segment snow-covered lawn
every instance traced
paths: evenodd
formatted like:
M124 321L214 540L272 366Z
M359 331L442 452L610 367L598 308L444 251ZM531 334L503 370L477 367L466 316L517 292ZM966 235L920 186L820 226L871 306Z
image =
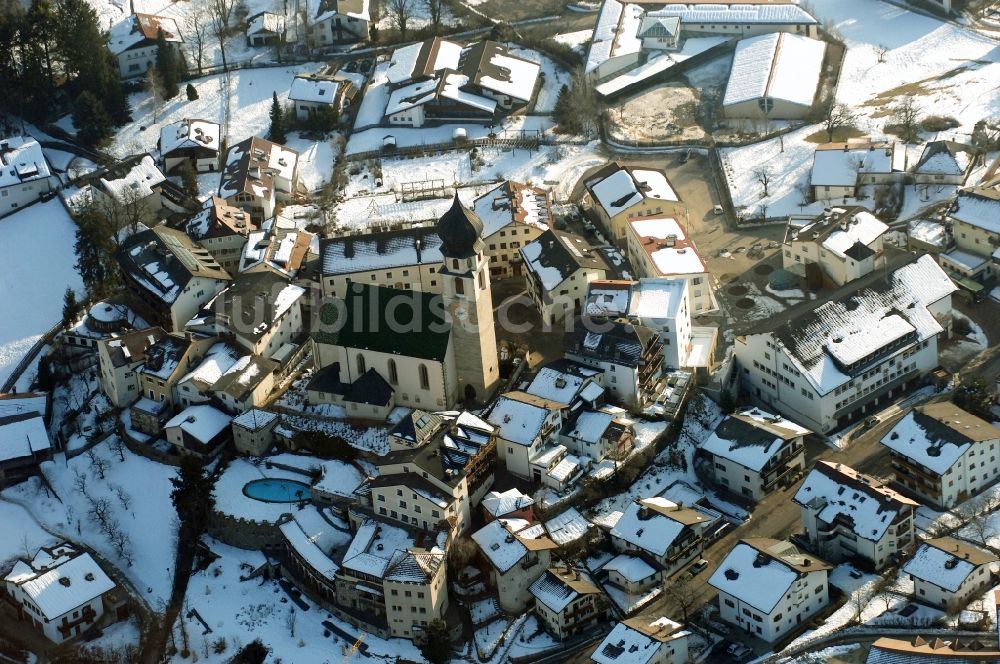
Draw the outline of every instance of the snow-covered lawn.
M336 152L331 139L317 141L303 137L299 134L294 133L288 136L287 146L298 152L299 156L297 171L299 184L310 192L316 191L331 178Z
M352 135L347 144L345 152L350 155L383 149L384 138L391 136L395 141L395 145L400 148L447 144L453 141L457 130L464 130L467 139L485 138L491 133L489 127L483 124L469 123L467 124L445 124L440 126L419 128L405 127L375 127L361 131ZM523 129L545 131L554 126L549 116L515 116L504 120L502 126L493 131L498 132L502 129L515 130Z
M241 577L266 562L262 552L237 549L209 539L209 546L219 557L205 570L194 574L189 581L184 611L178 620L183 622L193 651L201 662L221 663L230 661L238 649L256 639L272 650L267 661L302 662L341 662L353 644L329 631L322 623L326 620L351 634L360 634L356 628L340 621L305 599L310 610L301 610L277 583L258 578L241 582ZM406 660L425 662L419 651L410 641L400 639L384 640L370 634L363 634L371 659L357 652L351 661L357 662ZM207 634L199 620L187 616L188 609L196 611L212 631ZM179 663L193 661L178 655L172 661ZM222 652L215 652L217 643L225 646ZM180 642L179 629L175 628L175 639Z
M46 331L61 320L63 294L68 286L82 295L82 281L75 267L75 224L59 201L54 199L48 202L35 204L0 220L0 335L0 383L5 381L22 357Z
M0 501L0 523L3 527L4 536L0 538L0 572L6 572L9 568L9 563L15 558L32 558L39 547L56 544L59 539L46 532L24 507L17 504Z
M566 33L559 33L552 38L557 42L572 47L574 51L583 54L588 49L594 30L588 29Z
M59 453L53 461L42 463L42 472L59 497L52 496L37 477L4 490L3 496L20 503L50 529L71 539L82 541L116 564L154 608L168 598L172 581L176 545L175 511L170 500L171 480L177 469L134 455L122 446L123 459L111 445L114 435L93 448L93 453L106 464L105 477L101 479L98 467L91 462L89 453L67 460ZM102 530L92 512L92 500L106 507L108 522L116 522L121 533L125 534L131 555L121 555ZM81 492L78 476L85 478L85 493Z
M220 74L192 80L199 95L198 100L188 101L183 89L178 96L164 104L155 115L151 96L144 91L130 96L133 121L120 129L108 149L111 153L118 157L141 152L155 152L161 126L187 118L196 118L221 123L225 121L225 96L223 92L227 78ZM320 66L314 63L295 66L238 70L229 73L230 120L228 130L228 144L233 144L255 135L264 137L270 125L269 115L273 93L277 92L280 103L285 105L292 80L297 73L315 71Z

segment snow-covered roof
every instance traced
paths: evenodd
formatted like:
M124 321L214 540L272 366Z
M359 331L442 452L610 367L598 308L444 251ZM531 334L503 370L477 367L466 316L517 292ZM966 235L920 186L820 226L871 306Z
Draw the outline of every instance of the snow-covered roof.
M6 461L30 457L50 449L51 445L43 416L26 414L12 417L7 421L0 420L0 461Z
M751 408L724 419L701 445L701 449L715 456L730 460L748 469L759 472L775 454L783 448L786 441L809 434L809 430L781 416L772 414L756 408Z
M946 537L924 541L912 558L903 566L902 571L914 578L934 585L946 591L954 593L979 566L995 563L997 559L995 555L961 541Z
M536 536L529 539L527 531L528 522L518 519L496 519L472 534L472 538L494 567L502 574L506 573L525 557L529 550L528 545L532 544L532 548L553 548L557 546L546 537L541 536L544 532L537 529L531 534Z
M233 424L245 429L252 431L256 431L265 428L278 419L277 413L272 412L256 408L251 408L232 419Z
M284 15L271 12L261 12L248 19L246 33L249 36L265 32L269 33L278 34L285 30L286 21Z
M768 615L802 574L830 569L827 565L818 559L801 552L789 542L767 539L743 539L733 548L707 582L721 593L728 594Z
M844 219L833 231L828 234L822 244L823 247L841 257L847 256L849 251L858 244L868 247L888 231L889 227L868 211L859 211L848 219Z
M540 368L524 391L529 394L551 401L570 405L580 396L589 401L593 401L595 397L590 395L586 395L580 390L586 390L585 385L589 385L601 379L602 374L600 370L575 362L564 360L558 360ZM593 391L593 395L598 396L605 390L598 384L597 389Z
M1000 233L1000 194L994 190L984 189L972 189L958 192L954 208L948 215L953 219L981 228L992 233Z
M853 282L822 299L805 303L753 326L751 333L770 333L783 347L798 369L819 394L825 394L852 379L853 368L844 363L876 355L907 330L914 332L914 342L923 341L941 332L943 328L928 307L954 292L957 288L929 254L915 259L908 255L890 274L875 273Z
M475 200L473 210L483 223L482 238L487 238L513 223L522 223L532 225L542 230L548 228L550 216L549 194L544 190L514 181L506 181Z
M625 541L658 557L664 556L677 538L688 528L709 521L709 517L697 510L680 506L666 498L653 497L631 502L611 531L611 536Z
M357 19L366 22L370 20L370 0L306 0L307 22L312 25L340 16Z
M482 87L499 95L505 95L523 102L530 100L534 91L541 69L540 64L510 54L497 43L493 48L487 46L488 61L480 64L474 82Z
M618 623L591 654L591 660L597 664L648 664L649 662L674 661L669 655L664 658L660 657L661 650L666 647L666 643L690 636L690 632L683 629L680 624L665 617L654 618L650 617L636 617Z
M868 174L890 174L894 171L903 169L896 154L905 155L905 150L898 147L896 143L874 143L864 141L860 142L832 143L818 145L815 151L810 178L811 186L833 186L852 187L856 185L859 173Z
M529 590L536 600L540 602L554 612L560 613L564 610L574 601L582 595L595 594L600 592L587 572L575 569L550 568L531 584Z
M619 554L601 567L602 571L610 572L613 571L617 573L630 583L637 583L655 575L660 571L652 566L642 558L634 555L626 554Z
M217 153L220 148L220 125L214 122L196 119L183 119L176 122L164 125L161 129L160 134L159 147L161 155L166 155L178 149L195 148L210 150Z
M678 221L672 217L647 217L630 221L629 226L637 238L641 247L649 256L660 275L688 275L706 273L707 269L693 242L687 239Z
M605 410L591 411L582 411L574 423L566 428L563 433L567 437L587 443L597 443L604 435L607 430L618 415L613 412Z
M333 104L336 102L338 92L341 82L331 77L327 77L302 74L294 78L289 91L289 99L293 101Z
M267 198L273 195L273 178L277 176L289 182L294 182L299 156L296 151L281 145L254 136L230 147L226 157L226 163L220 180L219 195L227 199L241 193L245 193L262 198Z
M550 293L579 270L590 269L607 271L608 267L598 250L590 245L585 239L577 235L550 229L546 231L537 239L521 248L520 252L527 268L536 275L544 291L545 297L550 299Z
M368 519L360 525L343 558L342 567L346 570L379 578L386 578L392 563L405 557L415 544L406 530L374 519ZM438 550L436 545L429 550L433 552Z
M596 201L604 210L608 216L612 217L627 210L648 198L660 199L666 201L676 202L680 200L662 171L647 169L632 169L624 167L619 167L605 177L591 180L587 185Z
M948 235L946 227L942 223L923 219L920 219L909 222L907 230L909 237L924 243L943 249L948 245Z
M48 401L48 394L37 392L21 392L16 394L4 394L0 395L0 418L4 418L19 415L27 415L32 414L43 415L46 413Z
M328 494L349 497L365 481L365 476L352 464L338 460L328 460L321 463L321 473L320 477L313 486L313 490Z
M243 354L238 348L229 344L220 342L210 347L201 360L189 373L182 377L178 383L193 382L199 390L208 390L239 361Z
M49 177L51 172L40 145L34 138L26 136L14 136L0 140L0 188L18 185L30 181Z
M937 140L926 143L913 172L924 174L937 174L963 177L971 161L971 156L974 151L971 146L944 140Z
M481 503L482 507L494 517L499 517L534 506L534 499L514 488L502 492L491 491L484 497Z
M576 508L571 507L560 514L544 522L544 526L551 540L561 546L568 544L586 536L591 530L593 526Z
M170 17L137 13L126 17L113 26L109 32L108 43L109 50L114 54L118 55L134 47L141 45L148 41L153 43L157 38L159 29L163 30L165 42L179 43L183 41L176 21Z
M356 236L344 236L323 240L321 244L321 267L323 275L349 274L353 272L442 263L443 259L440 249L441 240L438 234L428 227L412 227L398 230L372 233Z
M769 98L802 106L811 106L818 86L826 47L824 42L785 32L777 32L740 40L736 45L731 69L722 104L726 106L762 98Z
M5 580L16 583L41 611L49 621L53 621L102 595L116 587L116 583L108 577L90 554L84 552L72 557L62 556L40 568L34 560L32 565L22 564L17 566Z
M941 402L917 407L909 412L882 438L881 443L896 453L917 463L938 475L944 475L976 442L1000 440L1000 429L986 421L961 409L949 402Z
M530 446L538 436L546 420L552 411L565 405L553 402L519 391L512 391L500 396L487 416L487 421L497 428L499 437L507 441L521 445Z
M177 427L200 442L207 443L229 427L232 420L231 416L210 405L200 404L188 407L169 420L165 425L165 429Z
M134 161L126 172L122 173L120 177L109 179L105 177L100 177L96 185L118 201L124 203L130 202L126 197L126 191L134 192L135 200L141 200L153 194L152 188L162 183L166 178L156 165L154 159L148 154ZM106 176L111 174L106 172Z
M917 504L871 477L862 474L845 465L822 461L814 466L793 498L794 502L814 512L819 522L828 524L838 520L851 524L852 531L859 537L871 541L878 541L895 522L901 512L911 512Z
M419 81L392 91L385 112L387 117L441 98L447 99L483 112L492 113L496 110L497 103L494 99L473 93L463 89L469 82L469 78L463 74L446 71L441 77Z
M334 579L339 566L317 545L315 535L309 535L295 517L280 525L279 529L289 546L298 553L314 572L330 581Z
M992 262L990 256L984 256L969 252L957 248L947 252L941 252L938 256L941 262L949 264L962 270L976 271L985 264Z

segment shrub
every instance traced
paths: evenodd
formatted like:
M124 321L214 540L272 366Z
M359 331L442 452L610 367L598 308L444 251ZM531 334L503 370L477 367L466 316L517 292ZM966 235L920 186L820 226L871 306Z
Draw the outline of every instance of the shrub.
M950 116L931 115L924 118L921 122L921 129L926 132L937 132L955 128L959 126L959 122L955 118Z

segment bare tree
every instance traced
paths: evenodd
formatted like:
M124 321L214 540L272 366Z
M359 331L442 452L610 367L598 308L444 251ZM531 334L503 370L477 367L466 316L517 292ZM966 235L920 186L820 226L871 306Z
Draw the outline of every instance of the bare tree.
M101 498L88 498L89 505L88 516L99 524L103 530L107 530L110 520L110 501L103 497Z
M211 17L203 7L185 14L185 41L193 52L198 75L202 73L204 57L209 37L211 33L212 21Z
M92 448L86 452L92 468L100 480L104 480L108 469L108 462Z
M753 175L762 186L763 188L763 192L761 198L767 197L769 194L769 185L773 176L770 170L767 166L760 166L753 171Z
M74 468L74 482L73 480L74 488L82 495L87 497L87 475L81 472L78 468Z
M103 199L99 206L101 212L107 221L114 236L115 245L120 248L126 239L139 231L141 225L152 222L151 213L140 191L129 187L124 187L117 196L108 196Z
M875 48L878 59L878 63L884 63L887 54L889 50L887 46L883 44L880 44Z
M669 601L681 612L684 624L688 622L689 614L696 606L698 599L698 592L696 587L687 578L678 578L675 582L665 587L665 597Z
M387 0L386 6L388 15L394 26L398 29L401 39L406 40L409 21L412 16L413 12L411 5L411 0Z
M147 68L145 81L146 89L151 94L151 101L153 112L153 120L154 124L158 122L158 118L163 106L165 99L164 87L162 78L156 68L150 65Z
M110 446L113 451L118 454L121 462L125 462L125 446L121 437L117 435L113 435L111 438Z
M850 594L849 603L853 611L852 622L855 624L861 624L864 610L872 599L874 595L874 584L866 584L858 588Z
M222 60L223 70L228 69L225 41L229 33L229 23L235 4L235 0L211 0L208 9L211 26L211 31L218 41Z
M828 142L833 142L835 132L839 129L852 128L856 125L857 115L848 105L841 103L836 103L831 94L830 99L825 103L824 107L823 120Z
M911 143L916 141L918 137L918 132L921 113L913 97L907 96L902 102L893 108L893 119L899 135L902 140L907 143Z
M129 511L132 500L131 496L124 487L117 485L114 488L115 493L125 511Z
M428 15L432 25L436 28L440 27L442 18L444 5L443 0L424 0L428 13Z

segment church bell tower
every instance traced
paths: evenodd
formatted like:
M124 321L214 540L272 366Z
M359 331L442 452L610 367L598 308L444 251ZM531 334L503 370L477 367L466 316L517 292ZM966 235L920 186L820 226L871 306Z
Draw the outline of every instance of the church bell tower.
M460 398L484 403L492 395L499 380L497 344L495 332L488 260L484 255L485 246L481 237L484 225L475 213L462 205L456 193L452 206L439 220L437 228L442 244L443 267L440 273L444 305L449 315Z

